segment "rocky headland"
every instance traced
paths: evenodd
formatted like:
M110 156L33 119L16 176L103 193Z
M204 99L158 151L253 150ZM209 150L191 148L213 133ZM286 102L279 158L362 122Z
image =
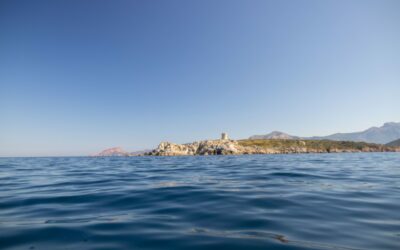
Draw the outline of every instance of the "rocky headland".
M184 144L177 144L169 142L161 142L158 147L152 151L145 154L146 155L159 156L174 156L197 155L230 155L253 154L278 154L301 153L330 153L353 152L400 152L400 147L391 147L379 144L375 144L362 142L342 141L318 140L293 140L279 139L229 140L223 140L208 140Z
M145 150L134 152L128 152L119 147L107 149L93 156L139 156L143 155L158 156L174 156L197 155L230 155L253 154L278 154L301 153L331 153L354 152L400 152L400 123L396 122L389 122L380 127L373 127L360 132L348 133L339 133L327 136L299 137L276 131L263 135L252 136L247 139L237 140L230 140L227 133L222 133L220 139L216 140L205 140L182 144L178 144L170 142L162 142L155 150Z

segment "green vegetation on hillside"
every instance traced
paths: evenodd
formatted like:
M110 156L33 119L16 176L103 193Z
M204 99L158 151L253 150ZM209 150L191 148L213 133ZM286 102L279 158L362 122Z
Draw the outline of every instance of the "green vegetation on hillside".
M242 146L257 146L262 148L266 148L280 150L284 150L290 148L297 148L301 147L310 150L319 150L329 152L332 150L363 150L368 149L380 151L386 147L384 145L368 143L363 142L343 141L319 140L294 140L272 139L253 139L255 140L247 139L244 140L239 140L238 143Z
M400 139L398 139L396 140L386 144L386 146L399 147L400 147Z

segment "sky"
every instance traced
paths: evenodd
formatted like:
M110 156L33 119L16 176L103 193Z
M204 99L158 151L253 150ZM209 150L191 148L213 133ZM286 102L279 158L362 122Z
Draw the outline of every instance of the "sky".
M199 0L99 1L81 0L39 1L2 0L0 4L0 156L59 156L88 155L113 146L120 146L129 151L154 148L162 141L181 143L220 137L220 132L226 132L233 138L238 139L277 130L300 136L325 135L337 132L359 131L391 121L400 121L400 1L340 0L335 1Z

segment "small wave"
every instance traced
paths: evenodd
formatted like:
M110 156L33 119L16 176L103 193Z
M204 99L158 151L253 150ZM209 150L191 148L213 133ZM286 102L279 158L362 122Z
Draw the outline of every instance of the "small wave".
M304 179L311 178L319 178L317 179L325 178L329 178L326 176L319 175L313 174L299 173L291 172L272 172L274 173L269 173L269 175L274 176L284 177L299 178L306 178Z
M211 236L213 237L232 238L253 239L262 240L270 239L285 244L293 245L316 249L337 250L361 250L361 249L345 247L345 246L326 244L315 242L292 240L288 239L285 235L268 232L260 231L234 231L236 232L228 231L221 231L211 230L203 228L193 228L187 233L192 234L197 234Z

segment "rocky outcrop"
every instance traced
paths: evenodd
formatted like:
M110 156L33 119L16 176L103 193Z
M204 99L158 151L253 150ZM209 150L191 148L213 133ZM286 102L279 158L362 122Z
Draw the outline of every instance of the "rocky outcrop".
M234 140L207 140L203 141L184 144L178 144L167 142L163 142L153 151L146 153L146 155L161 156L174 156L197 155L229 155L252 154L278 154L301 153L332 153L355 152L400 152L400 148L391 147L387 147L383 145L363 143L347 142L321 141L291 140L242 140L238 141Z
M165 156L207 155L230 155L253 154L279 154L302 153L332 153L355 152L400 152L400 147L391 147L379 144L374 144L361 142L341 141L317 140L304 140L282 139L272 139L266 140L262 139L250 140L224 140L207 140L184 144L179 144L167 142L162 142L155 150L147 151L133 152L129 153L118 147L107 149L94 156L138 156L142 155Z
M239 154L243 151L243 147L239 145L237 141L231 140L208 140L204 141L196 142L185 144L178 144L167 142L163 142L159 144L158 148L150 152L146 155L170 156L189 155L220 155Z

